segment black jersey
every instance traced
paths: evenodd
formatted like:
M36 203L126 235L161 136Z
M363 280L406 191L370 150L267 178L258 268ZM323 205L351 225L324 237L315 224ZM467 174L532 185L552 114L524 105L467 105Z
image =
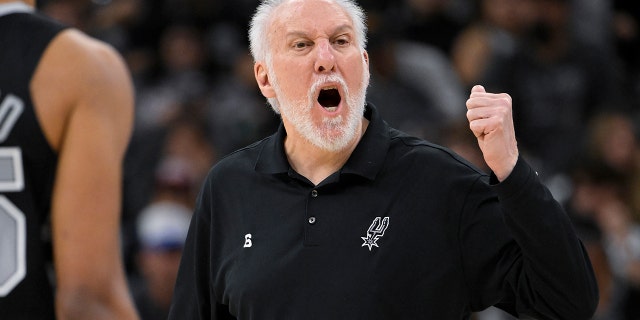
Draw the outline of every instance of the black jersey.
M64 27L38 14L30 12L18 2L7 5L0 5L0 281L0 319L54 319L53 286L47 271L51 264L51 244L47 235L52 190L57 162L57 155L45 138L36 115L30 93L30 82L43 53L51 41Z
M525 160L520 158L508 178L498 184L495 175L487 176L447 149L407 135L388 126L370 103L364 114L369 121L367 130L343 167L316 185L289 166L284 147L286 131L282 125L276 134L221 159L210 172L203 184L193 216L177 279L169 319L368 319L422 319L437 320L470 319L470 313L494 305L527 319L590 319L597 302L597 287L589 260L572 228L570 220Z

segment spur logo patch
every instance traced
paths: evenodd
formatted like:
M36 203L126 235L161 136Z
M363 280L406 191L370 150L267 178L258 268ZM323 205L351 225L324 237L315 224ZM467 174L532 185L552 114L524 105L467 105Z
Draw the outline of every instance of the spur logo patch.
M364 242L361 246L367 246L370 252L373 246L378 247L377 241L383 236L389 225L389 217L376 217L368 229L366 237L360 237Z

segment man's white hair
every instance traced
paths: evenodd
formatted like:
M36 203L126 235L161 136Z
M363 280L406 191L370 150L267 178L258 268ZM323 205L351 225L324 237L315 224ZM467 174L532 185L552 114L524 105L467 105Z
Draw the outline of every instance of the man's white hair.
M292 0L263 0L256 10L250 22L249 35L250 50L253 57L254 61L259 61L268 62L270 59L270 46L268 33L270 25L273 21L273 14L276 8L282 4ZM367 30L364 10L352 0L331 0L343 8L352 21L356 35L355 43L363 52L366 47L366 34Z

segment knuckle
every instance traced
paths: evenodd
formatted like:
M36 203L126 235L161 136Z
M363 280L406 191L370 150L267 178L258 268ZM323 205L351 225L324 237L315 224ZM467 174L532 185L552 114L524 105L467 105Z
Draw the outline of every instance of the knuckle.
M472 110L467 110L466 115L467 119L471 120L473 118L473 114Z
M509 105L512 103L512 99L510 95L506 93L502 93L500 96L500 97L503 101Z

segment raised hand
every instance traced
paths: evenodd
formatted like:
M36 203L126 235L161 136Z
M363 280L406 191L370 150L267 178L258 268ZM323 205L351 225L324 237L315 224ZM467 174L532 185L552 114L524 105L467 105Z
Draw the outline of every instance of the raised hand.
M518 159L518 151L512 115L512 99L508 94L504 93L495 94L486 92L483 86L479 85L475 85L472 89L469 98L466 103L467 109L467 117L469 121L470 127L477 139L486 163L500 181L506 179L513 169Z

